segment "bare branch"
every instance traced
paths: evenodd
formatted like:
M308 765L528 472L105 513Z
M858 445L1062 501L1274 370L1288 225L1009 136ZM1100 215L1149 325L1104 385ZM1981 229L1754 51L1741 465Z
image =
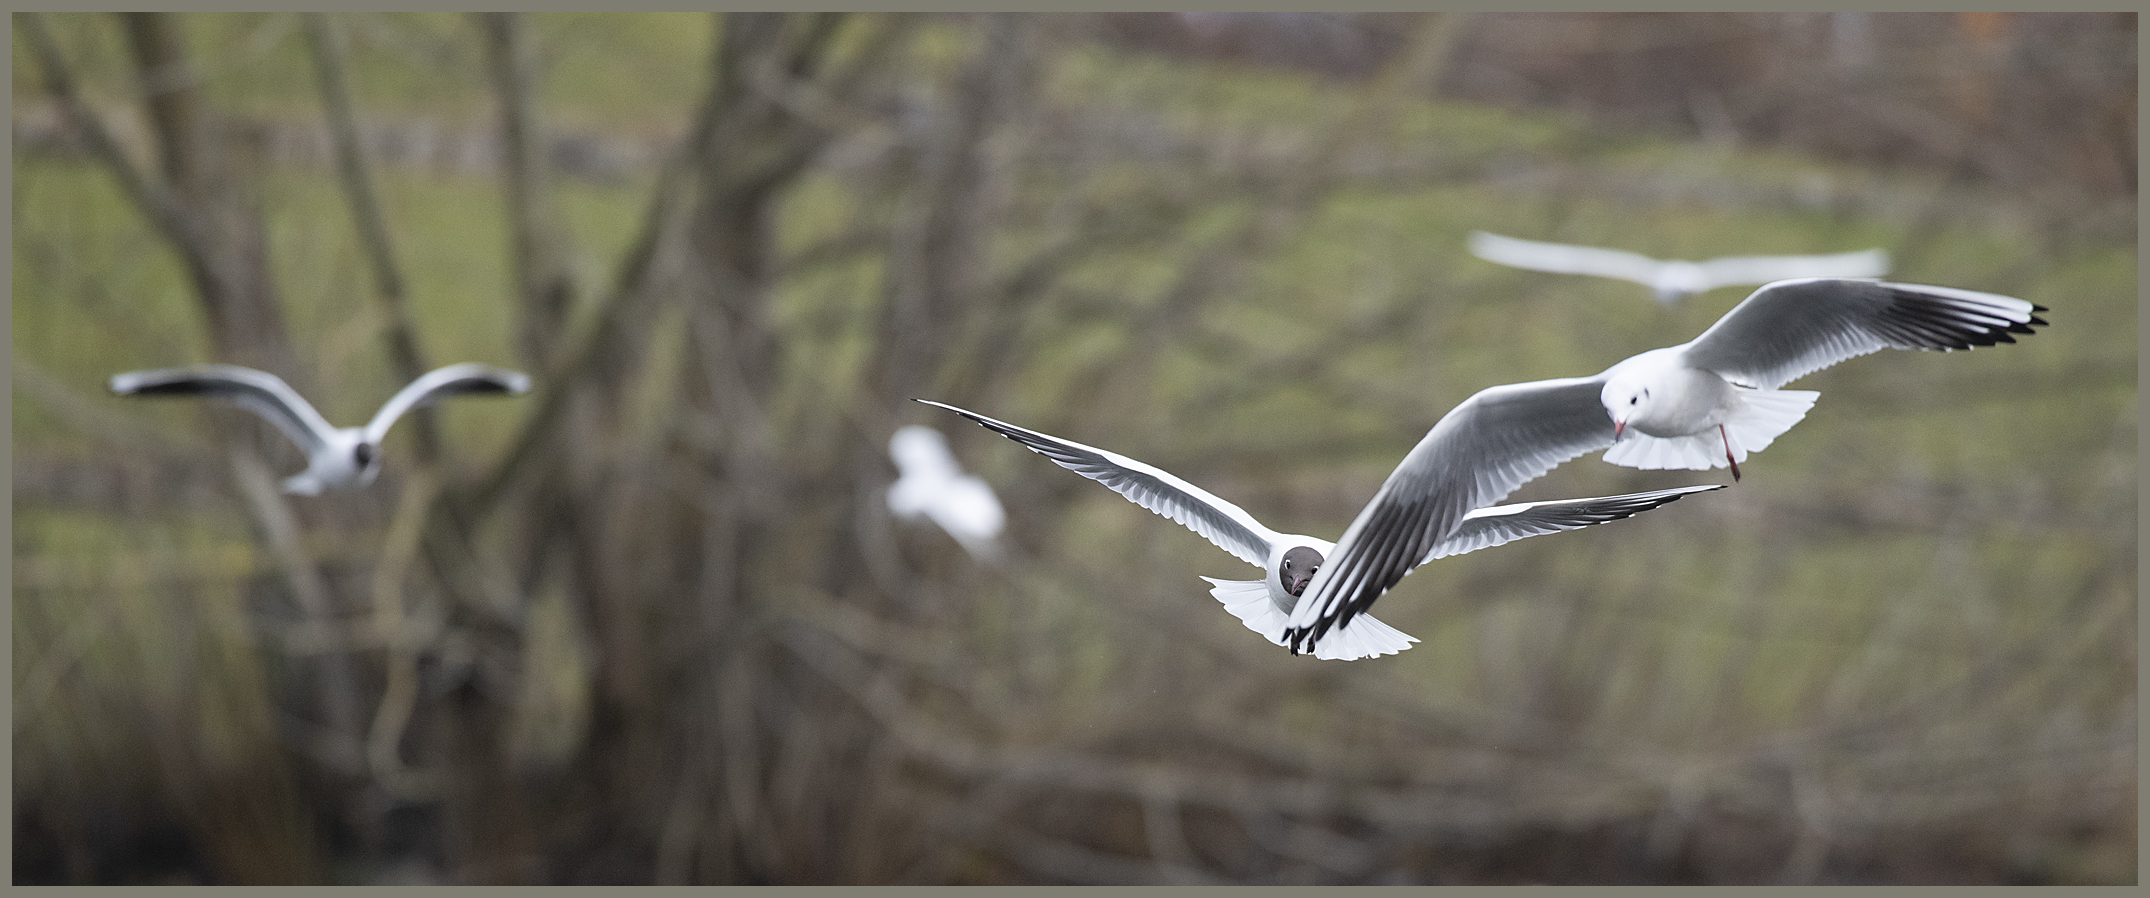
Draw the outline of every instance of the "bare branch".
M522 338L526 355L533 363L542 364L552 361L563 336L572 302L572 281L563 262L565 243L551 193L535 94L535 54L521 13L481 13L476 15L487 39L487 57L501 106L505 185L512 238L512 268L523 309Z
M707 143L719 115L718 105L706 101L686 138L661 169L644 212L641 228L618 264L612 289L588 318L588 324L568 341L572 348L556 357L539 379L537 402L500 463L472 496L469 513L481 519L503 498L508 487L521 475L558 424L572 390L608 361L605 353L649 295L658 264L685 228L690 195L699 181L694 158Z
M229 454L233 474L264 537L283 568L289 586L303 616L326 623L338 619L325 579L308 557L300 538L299 524L275 486L268 468L252 452L237 448ZM360 733L357 690L347 653L334 652L323 655L324 698L328 729L338 763L356 765L364 755Z
M47 88L71 121L82 131L92 153L112 172L126 195L189 262L190 268L206 265L200 240L169 189L146 176L127 154L79 92L72 70L66 63L40 13L19 13L16 17L45 76Z
M387 639L386 680L382 695L364 742L368 769L383 788L404 800L429 800L440 792L435 776L413 771L401 762L399 748L418 698L418 660L422 646L412 644L405 622L403 583L420 548L420 536L426 532L437 488L435 479L423 467L405 484L373 575L373 625Z
M391 360L400 382L409 383L430 369L407 307L406 284L370 172L356 124L349 88L345 78L341 38L335 22L317 11L302 14L321 88L337 167L364 255L369 263L387 321ZM430 463L439 456L439 430L434 410L428 406L414 410L419 460Z
M219 354L227 360L278 372L303 393L312 378L291 345L269 261L266 227L244 181L224 157L224 142L215 131L211 112L199 95L203 87L191 76L192 66L178 17L169 13L127 13L122 16L176 206L172 209L185 226L177 232L194 238L176 245L191 277Z
M91 435L100 442L109 446L156 453L174 459L196 456L209 445L183 434L174 434L144 426L133 417L111 411L18 353L10 358L13 387L68 425Z

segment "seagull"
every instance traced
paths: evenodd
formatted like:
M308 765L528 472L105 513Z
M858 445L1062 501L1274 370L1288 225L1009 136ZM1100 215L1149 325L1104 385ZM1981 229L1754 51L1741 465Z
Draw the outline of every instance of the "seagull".
M308 468L281 483L285 493L314 496L326 489L346 489L370 484L380 472L380 443L393 423L409 410L450 396L470 394L523 394L530 387L527 375L472 362L445 366L420 376L390 399L365 427L333 428L311 404L275 375L246 367L218 364L119 373L110 378L110 389L116 394L130 396L203 395L230 401L265 418L292 439L309 456Z
M886 502L891 512L906 519L929 518L963 545L975 557L985 561L997 557L996 538L1004 527L1004 511L989 485L980 478L964 473L950 452L944 435L926 426L910 425L898 429L890 438L889 453L901 476L886 492Z
M1756 291L1689 343L1640 353L1593 376L1502 385L1484 389L1448 412L1406 457L1349 527L1290 616L1292 647L1351 621L1418 564L1430 547L1451 538L1468 510L1495 500L1567 459L1602 448L1607 462L1635 468L1708 470L1729 464L1737 481L1739 460L1765 447L1806 414L1818 393L1775 389L1807 373L1886 348L1948 351L2007 343L2048 323L2035 315L2046 308L2012 297L1959 289L1852 279L1806 279L1775 282Z
M1669 305L1684 297L1724 286L1764 284L1780 280L1815 277L1862 278L1885 276L1890 266L1890 255L1881 248L1827 255L1727 256L1704 261L1660 260L1622 250L1533 241L1474 231L1469 237L1470 252L1484 260L1519 268L1558 273L1593 275L1635 281L1652 288L1658 301Z
M1275 644L1301 650L1287 639L1295 605L1338 545L1312 536L1280 533L1265 526L1241 508L1164 471L1122 455L1037 432L942 403L917 400L955 412L1125 496L1137 504L1186 527L1239 558L1265 570L1262 580L1239 581L1201 578L1212 584L1211 595L1249 628ZM1552 501L1474 508L1412 557L1404 572L1438 558L1461 554L1527 537L1611 522L1664 505L1692 493L1722 488L1722 484L1683 487L1610 497ZM1365 614L1360 615L1307 642L1306 650L1320 660L1351 660L1398 653L1418 640ZM1408 459L1394 476L1441 477L1441 473Z
M1848 279L1802 279L1776 282L1762 287L1690 342L1642 353L1616 364L1598 376L1600 401L1613 423L1613 444L1606 461L1640 469L1711 469L1726 464L1738 480L1738 462L1750 452L1759 451L1806 415L1819 393L1775 388L1802 375L1885 348L1952 351L2015 342L2011 334L2030 334L2047 323L2036 315L2048 309L2013 297L1952 288Z

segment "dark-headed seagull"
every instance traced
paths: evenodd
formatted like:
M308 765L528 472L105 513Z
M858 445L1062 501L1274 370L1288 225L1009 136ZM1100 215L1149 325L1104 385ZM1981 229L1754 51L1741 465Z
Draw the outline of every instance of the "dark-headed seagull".
M1302 594L1323 570L1337 544L1311 536L1279 533L1261 524L1246 511L1162 470L1115 453L1047 435L938 402L919 400L957 413L1119 493L1139 505L1189 528L1237 557L1266 571L1262 580L1237 581L1202 578L1213 585L1211 593L1231 613L1272 643L1323 659L1348 660L1398 653L1417 640L1363 613L1313 638L1293 642L1289 630ZM1610 522L1664 505L1690 493L1718 489L1721 485L1702 485L1610 497L1466 508L1435 538L1414 549L1404 572L1437 558L1461 554L1523 538ZM1391 478L1450 480L1450 475L1469 471L1436 472L1408 458ZM1483 490L1463 490L1452 497L1459 502L1469 502ZM1503 479L1497 463L1481 473L1495 480ZM1472 462L1490 462L1490 455L1473 457Z
M899 478L886 492L886 501L891 512L905 519L929 518L965 547L973 556L987 561L997 556L996 538L1005 524L1004 510L989 485L976 476L964 473L948 448L945 437L938 431L918 424L899 428L890 438L889 453L899 472Z
M1430 547L1450 537L1469 510L1497 499L1569 458L1602 448L1607 462L1643 469L1710 469L1729 465L1738 479L1738 461L1766 446L1805 415L1818 393L1775 389L1800 376L1881 349L1955 350L2015 342L2011 334L2031 334L2045 308L2016 298L1951 288L1844 279L1811 279L1776 282L1758 290L1689 343L1638 354L1593 376L1494 386L1475 394L1444 416L1408 455L1348 529L1290 617L1293 643L1347 624L1421 561Z
M1481 259L1513 267L1548 272L1599 276L1637 282L1651 288L1659 302L1670 304L1684 297L1725 286L1762 284L1789 279L1819 277L1856 278L1879 277L1887 273L1891 263L1887 251L1880 249L1822 255L1757 255L1721 257L1699 262L1657 259L1622 250L1517 239L1480 231L1469 235L1469 250Z
M121 373L110 377L110 389L119 395L140 396L200 395L225 400L260 415L279 428L308 455L308 468L282 482L284 492L312 496L326 489L343 489L369 485L380 472L381 442L394 422L409 410L451 396L481 394L520 395L528 390L530 380L525 374L475 363L462 363L443 367L422 375L392 397L364 427L337 428L329 424L313 406L275 375L242 366L214 364Z

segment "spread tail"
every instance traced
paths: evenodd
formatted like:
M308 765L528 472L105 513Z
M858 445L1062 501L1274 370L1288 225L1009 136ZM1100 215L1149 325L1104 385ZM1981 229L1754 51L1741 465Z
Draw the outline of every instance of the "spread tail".
M1311 653L1319 660L1354 660L1402 652L1418 640L1362 613L1341 629L1333 628L1314 646ZM1271 601L1264 581L1231 581L1202 577L1212 585L1211 594L1249 628L1278 646L1286 646L1285 632L1289 616Z
M1741 409L1725 424L1726 436L1737 459L1743 460L1746 454L1762 450L1804 417L1818 398L1818 392L1801 390L1740 390Z
M1646 470L1675 469L1710 470L1745 460L1749 453L1760 451L1804 417L1819 396L1816 391L1739 389L1740 407L1724 425L1722 434L1716 426L1692 435L1667 438L1656 437L1631 429L1604 454L1605 462Z

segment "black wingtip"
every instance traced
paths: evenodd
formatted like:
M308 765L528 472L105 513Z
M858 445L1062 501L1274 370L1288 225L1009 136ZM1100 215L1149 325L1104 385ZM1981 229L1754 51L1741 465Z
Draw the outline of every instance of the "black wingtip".
M116 394L134 396L177 396L206 394L212 392L210 386L203 381L182 379L157 382L135 383L124 389L118 384L111 385Z
M443 388L433 395L437 398L445 398L449 396L520 396L528 391L528 382L526 378L520 381L484 379L467 381Z
M1330 628L1330 622L1326 620L1317 620L1312 624L1299 630L1295 645L1294 655L1313 651L1314 644L1324 637L1326 633Z
M912 401L950 411L975 421L979 421L980 416L962 408L938 401L914 397Z
M1628 512L1622 517L1631 517L1644 511L1653 510L1670 504L1691 495L1728 488L1728 484L1718 483L1714 484L1698 485L1694 488L1672 493L1661 497L1661 499Z
M976 419L974 415L962 409L933 400L913 397L912 401L943 409L954 412L967 418Z

